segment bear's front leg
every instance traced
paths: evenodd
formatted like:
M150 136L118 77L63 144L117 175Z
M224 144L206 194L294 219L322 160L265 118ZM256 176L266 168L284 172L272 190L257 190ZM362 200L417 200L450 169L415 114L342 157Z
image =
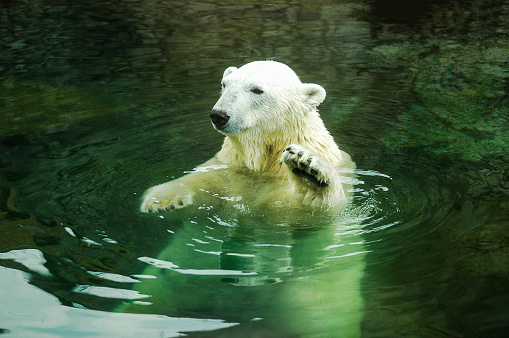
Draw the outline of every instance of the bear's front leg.
M334 170L331 164L323 160L312 154L306 149L298 145L289 145L283 152L281 159L282 162L286 164L290 171L294 174L306 180L319 188L325 188L330 185Z
M182 208L192 204L193 195L193 191L179 180L169 182L155 186L149 189L144 195L142 204L140 208L141 212L149 212L147 213L170 211Z

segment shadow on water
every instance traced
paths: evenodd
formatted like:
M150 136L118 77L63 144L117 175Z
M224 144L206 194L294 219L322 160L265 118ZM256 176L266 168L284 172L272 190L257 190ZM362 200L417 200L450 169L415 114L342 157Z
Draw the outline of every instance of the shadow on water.
M274 313L287 313L307 302L285 304L280 297L285 285L299 286L299 278L311 279L341 271L328 248L341 249L337 234L362 237L362 279L357 283L363 300L361 336L502 336L509 331L509 258L507 247L509 236L509 132L507 83L509 62L509 3L505 1L323 1L318 4L278 1L267 4L255 1L223 2L97 1L13 0L0 3L0 203L0 273L10 291L1 295L11 306L3 311L1 329L21 333L101 333L138 332L171 336L194 331L195 335L248 333L254 337L272 333L289 334L290 329L273 330L279 321ZM210 158L221 146L221 137L211 126L207 116L217 97L222 70L256 59L275 59L289 64L305 81L323 84L328 96L319 111L340 147L351 155L358 167L352 207L336 220L337 228L332 236L312 240L314 231L281 231L277 221L265 230L256 230L261 221L255 217L244 220L244 231L229 231L233 216L221 225L216 217L206 218L207 236L223 240L224 246L213 248L188 225L191 216L174 214L161 218L138 213L139 199L146 188L178 176ZM224 270L265 272L264 279L244 278L256 287L238 286L238 276L191 278L192 290L205 297L190 300L207 305L166 310L151 308L138 285L151 282L142 276L170 243L180 243L188 256L180 255L180 270L159 268L154 274L179 275L187 264L208 265L205 252L222 252ZM147 308L130 312L162 314L170 317L130 317L112 310L131 301ZM51 321L29 311L31 302L64 319ZM301 244L310 242L319 251L305 262ZM262 308L273 296L280 301L274 307ZM303 320L319 313L308 306ZM235 301L235 311L228 311L228 297ZM299 272L276 269L306 267ZM261 246L276 241L279 249ZM163 296L151 303L165 305Z

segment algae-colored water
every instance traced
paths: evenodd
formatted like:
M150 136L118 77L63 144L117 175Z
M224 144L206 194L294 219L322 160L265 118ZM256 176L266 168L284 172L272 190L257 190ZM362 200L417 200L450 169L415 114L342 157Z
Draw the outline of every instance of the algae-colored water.
M509 1L387 1L255 2L95 1L13 0L0 3L0 284L0 331L17 336L177 336L182 333L198 336L503 336L509 331L509 155L508 71L509 67ZM319 113L338 144L357 164L352 201L347 211L330 219L315 215L303 215L291 224L258 211L250 213L230 209L212 210L203 205L177 214L149 215L138 213L141 195L146 188L178 177L210 158L221 147L222 137L211 126L208 115L218 96L223 69L259 59L274 59L290 65L305 82L320 83L328 93Z

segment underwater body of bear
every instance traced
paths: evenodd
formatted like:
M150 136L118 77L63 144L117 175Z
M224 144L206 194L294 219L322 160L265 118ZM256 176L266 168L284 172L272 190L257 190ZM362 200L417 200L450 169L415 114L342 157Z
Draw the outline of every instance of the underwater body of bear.
M302 83L292 69L281 63L273 61L255 61L238 68L226 68L222 80L222 92L210 115L214 128L226 136L222 148L213 158L182 177L151 188L143 195L141 212L156 213L181 210L170 214L184 223L175 230L167 247L160 252L157 258L141 257L137 259L149 265L134 288L138 294L151 297L141 305L135 301L126 303L117 309L122 312L154 313L177 317L219 318L230 322L247 323L248 328L285 336L359 336L363 305L360 283L365 267L363 238L342 221L340 215L347 205L350 176L355 166L348 154L340 150L325 127L316 109L325 97L325 90L319 85ZM244 325L232 327L231 336L243 335Z
M325 90L320 85L302 83L292 69L281 63L273 61L254 61L239 68L230 67L225 70L222 81L222 95L209 115L215 128L226 136L221 150L210 160L183 177L151 188L145 194L141 208L141 212L162 212L183 208L191 204L199 191L214 192L200 197L214 205L214 194L242 196L249 190L250 194L246 201L250 206L263 208L284 207L301 208L306 205L339 211L346 206L348 186L344 182L342 172L351 171L355 166L349 155L340 150L325 127L316 109L326 96Z

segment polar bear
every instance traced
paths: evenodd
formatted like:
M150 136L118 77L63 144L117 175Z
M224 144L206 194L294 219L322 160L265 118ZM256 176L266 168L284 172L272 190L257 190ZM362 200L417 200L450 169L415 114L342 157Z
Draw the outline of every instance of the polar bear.
M221 150L210 160L183 177L151 188L145 193L141 207L141 212L162 212L183 208L192 204L198 196L200 202L209 205L224 203L233 196L233 200L242 199L244 203L253 207L268 210L285 207L293 209L309 206L332 210L341 210L346 205L348 185L344 181L342 173L350 171L355 166L348 154L340 150L327 130L317 111L317 106L324 100L326 92L320 85L301 82L293 70L282 63L274 61L254 61L239 68L230 67L225 70L221 81L222 92L210 115L214 128L225 136Z
M232 67L225 69L221 83L222 92L210 115L213 127L225 136L221 150L210 160L182 177L149 189L142 199L141 212L158 213L180 209L178 213L158 214L165 221L177 221L179 225L172 229L168 245L155 257L138 257L146 266L134 289L142 300L123 303L117 310L122 312L153 313L179 317L217 318L241 324L224 333L227 337L243 335L246 329L263 334L287 336L359 336L363 305L360 283L365 267L365 250L361 236L340 211L345 208L349 186L348 176L355 166L349 155L340 150L325 127L316 109L325 97L325 90L317 84L302 83L289 66L273 61L255 61L238 68Z

